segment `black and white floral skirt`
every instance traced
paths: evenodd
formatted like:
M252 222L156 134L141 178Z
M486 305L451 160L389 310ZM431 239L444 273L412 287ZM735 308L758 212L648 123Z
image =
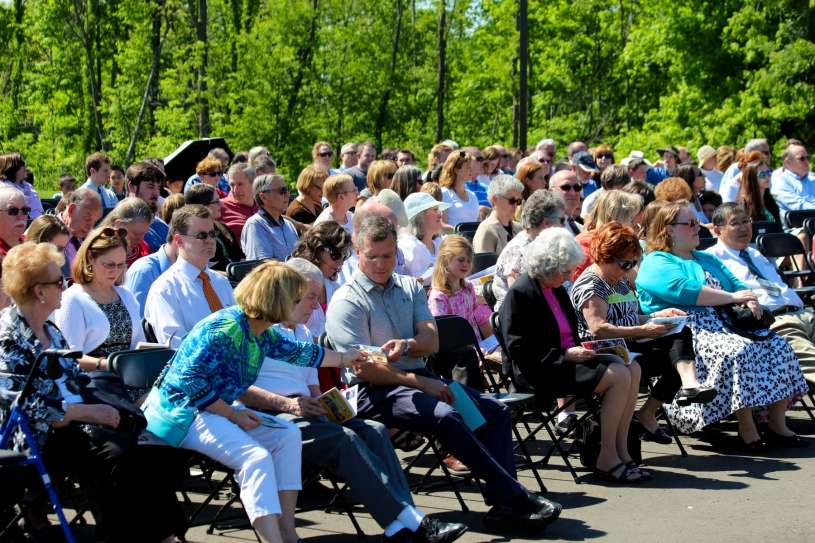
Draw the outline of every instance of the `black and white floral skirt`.
M689 314L688 325L692 330L697 377L701 384L714 386L718 392L716 398L708 404L694 404L681 408L675 402L664 407L673 424L680 432L687 433L698 431L708 425L723 419L741 408L765 406L806 392L808 388L801 371L797 357L786 340L774 333L763 341L754 341L729 331L713 308L701 307Z

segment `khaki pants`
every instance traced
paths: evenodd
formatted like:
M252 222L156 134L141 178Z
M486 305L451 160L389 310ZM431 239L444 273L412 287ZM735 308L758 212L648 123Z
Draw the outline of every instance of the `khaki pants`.
M815 385L815 343L815 314L812 310L802 309L798 311L781 315L776 317L771 329L787 340L798 357L801 369L806 379L811 385Z

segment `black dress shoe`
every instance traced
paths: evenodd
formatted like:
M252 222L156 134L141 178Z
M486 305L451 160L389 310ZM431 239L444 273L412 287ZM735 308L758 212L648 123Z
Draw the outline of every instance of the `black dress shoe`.
M547 499L543 496L537 493L532 492L528 490L525 490L528 499L537 504L538 510L543 514L545 518L549 518L553 521L557 519L562 511L562 505Z
M786 448L804 448L809 446L809 441L804 440L799 435L786 436L776 433L768 428L764 433L764 440L768 446Z
M525 490L510 503L493 506L485 515L483 519L484 524L489 530L503 532L513 532L520 533L539 532L558 518L562 509L561 505Z
M714 387L708 386L698 386L700 387L688 388L681 388L677 395L676 401L679 406L687 406L693 403L706 404L713 400L717 395L717 391Z
M448 543L456 540L468 530L467 526L460 523L447 523L426 515L422 521L417 531L412 533L412 541L419 543Z
M655 431L651 431L645 427L642 423L635 419L631 422L634 428L644 441L649 441L665 445L671 444L673 438L661 427L659 425Z

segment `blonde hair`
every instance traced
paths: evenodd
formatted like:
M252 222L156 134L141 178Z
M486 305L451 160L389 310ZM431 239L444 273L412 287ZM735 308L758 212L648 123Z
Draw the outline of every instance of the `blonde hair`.
M325 181L323 185L323 194L330 204L333 204L341 191L342 193L343 187L347 184L354 184L353 178L349 174L341 173L340 174L330 175Z
M47 280L47 269L50 264L54 263L59 270L64 264L64 255L52 243L37 243L30 241L13 247L7 254L2 262L2 288L17 305L35 301L34 287L43 280Z
M390 188L390 184L386 186L384 184L386 175L391 173L391 178L390 182L392 182L392 177L395 173L397 169L395 162L388 160L376 160L371 163L367 172L367 185L372 194L375 196L384 188Z
M71 266L73 281L81 285L90 284L94 276L91 258L96 259L109 251L119 247L123 248L126 254L128 253L127 233L126 229L106 226L97 228L90 232L78 250ZM115 283L120 284L124 277L124 271Z
M473 248L469 241L465 237L457 235L451 235L444 238L439 248L432 276L431 287L443 292L448 295L452 293L452 285L448 269L449 263L455 258L465 253L472 262L474 254ZM465 280L462 279L462 287Z
M450 152L443 166L441 175L439 179L439 183L441 187L454 187L458 171L466 164L474 160L476 160L474 156L463 150Z
M595 206L586 218L586 231L598 229L610 222L615 221L630 225L638 213L643 209L642 198L638 195L629 193L619 190L604 190L597 199Z
M236 303L249 318L257 319L273 323L291 321L291 312L297 300L301 298L307 287L307 281L300 273L280 262L268 261L256 267L239 283L234 292Z
M668 226L675 222L680 213L684 210L688 208L688 201L680 200L680 201L664 203L655 207L653 211L649 214L649 220L647 225L646 246L648 252L659 251L672 252L672 242L670 233L668 231Z
M429 181L422 184L420 191L426 193L430 194L438 201L443 201L443 196L440 185L436 182Z
M432 170L432 169L440 164L440 156L444 153L449 153L453 151L453 148L447 145L443 144L435 144L431 149L427 159L428 165L428 170Z
M323 141L318 141L313 145L312 150L312 160L316 160L318 153L320 147L325 146L329 147L329 148L333 153L333 148L329 142Z
M328 176L328 171L324 168L312 165L308 165L302 170L298 176L296 184L296 188L300 194L304 195L305 193L311 186L320 181L325 181Z

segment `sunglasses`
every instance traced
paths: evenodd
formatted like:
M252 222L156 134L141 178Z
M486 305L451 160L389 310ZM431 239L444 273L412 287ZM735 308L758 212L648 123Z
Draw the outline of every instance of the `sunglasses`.
M219 177L224 173L221 171L214 171L212 172L206 172L202 175L212 176Z
M762 171L758 172L757 177L760 178L766 178L771 176L771 172L767 170Z
M796 156L795 159L800 162L805 162L809 161L810 157L807 155L804 155L800 156Z
M327 252L332 259L336 261L346 260L346 255L335 247L322 246L322 249Z
M517 206L521 205L523 202L523 200L519 198L509 198L502 196L502 198L506 200L510 205Z
M329 157L333 156L333 151L326 151L324 152L318 153L318 156L323 157Z
M599 158L606 159L613 159L613 154L611 153L600 153L602 154L598 154L596 158L601 159Z
M117 228L110 227L106 227L101 229L97 238L109 238L118 237L121 239L127 239L127 230L121 227Z
M639 261L638 259L629 260L619 259L614 260L618 266L624 271L628 271L632 269L638 265Z
M26 206L19 208L12 206L0 211L6 212L9 216L17 216L21 213L27 217L31 211L31 208Z
M581 192L583 187L579 184L575 184L573 185L562 185L558 187L555 187L565 192L568 192L573 190L575 192Z
M199 232L195 234L183 234L184 236L191 237L203 241L208 239L216 239L218 235L218 231L214 229L207 232Z

